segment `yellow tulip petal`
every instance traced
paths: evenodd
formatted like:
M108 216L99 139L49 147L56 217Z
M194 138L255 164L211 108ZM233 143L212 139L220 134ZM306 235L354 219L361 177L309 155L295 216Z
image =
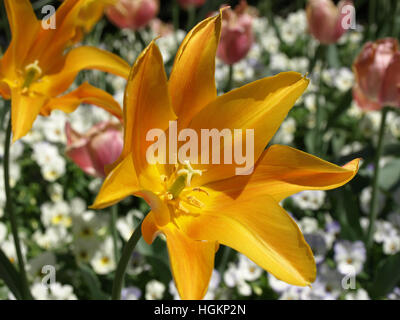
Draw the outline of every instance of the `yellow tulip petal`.
M140 190L140 188L133 164L133 160L131 155L128 155L111 173L107 175L93 205L92 204L91 208L96 209L101 209L112 205L120 201L126 197L134 194Z
M242 129L243 144L246 139L245 129L254 130L254 161L255 163L296 101L308 86L309 80L304 77L300 74L295 72L285 72L277 75L259 80L220 96L201 111L195 116L189 126L197 131L200 138L201 130L214 128L220 131L224 129L229 129L231 133L236 129ZM195 168L206 170L203 175L193 180L195 185L201 185L213 181L224 179L235 175L235 170L238 166L234 160L233 151L238 147L239 143L235 141L232 150L232 154L233 164L222 164L199 165ZM211 144L210 142L208 150L203 143L200 154L208 153L212 155ZM224 161L223 157L223 141L221 144L221 164ZM243 154L247 148L243 146Z
M76 76L80 71L88 69L95 69L114 74L126 78L128 78L130 67L128 63L119 57L109 52L94 47L82 46L73 49L66 55L63 67L58 73L47 77L42 81L45 82L42 86L46 86L50 96L57 96L67 90L74 80Z
M277 145L273 145L266 150L260 158L252 175L250 176L238 176L208 184L206 187L223 192L226 195L232 198L236 198L242 191L250 192L255 195L261 195L266 194L272 197L278 202L287 197L295 193L305 190L328 190L340 187L353 179L358 170L359 159L355 159L342 167L336 165L323 160L312 155L287 146Z
M227 200L225 195L217 194L212 201L203 211L203 213L196 216L185 216L179 218L179 225L190 238L201 240L215 241L233 248L243 254L279 279L293 285L302 286L308 285L314 281L316 276L316 267L312 252L297 225L285 210L279 206L277 202L268 196L255 196L250 192L244 192L235 200ZM213 192L209 192L212 197Z
M162 226L166 225L170 220L170 212L168 207L165 202L162 201L157 195L152 192L148 190L142 190L140 191L135 193L136 196L139 196L143 198L151 208L152 212L152 215L156 224L161 227Z
M65 95L55 98L49 100L41 111L41 114L47 116L53 111L51 110L57 109L67 113L73 112L80 104L84 103L88 104L92 104L100 107L122 120L122 110L118 102L114 99L112 95L87 83L83 83L83 84L73 91Z
M200 241L192 240L181 231L174 224L169 224L161 230L166 236L171 268L174 280L181 299L188 300L195 300L202 299L206 293L214 265L214 258L216 245L214 241Z
M169 90L173 107L179 119L179 125L185 127L192 117L209 103L215 99L217 95L214 76L215 70L215 57L220 35L222 14L209 18L201 22L190 31L182 43L177 53L169 82Z
M163 130L167 129L170 120L174 120L176 117L170 105L167 80L160 51L154 41L144 50L144 51L137 60L131 71L125 93L124 104L124 147L121 156L122 159L126 154L132 152L136 171L142 185L145 189L158 190L162 190L160 175L157 168L148 164L146 157L146 151L153 141L146 141L146 137L148 132L153 129L159 129Z
M12 35L12 41L3 59L4 59L8 62L3 64L6 68L12 66L18 68L22 67L25 60L30 50L27 50L34 40L40 28L40 24L36 17L31 4L29 0L4 0L5 5Z
M12 124L13 142L14 142L27 134L31 129L33 124L41 109L45 103L47 99L46 97L39 95L30 95L22 94L18 89L14 89L11 93L11 114Z

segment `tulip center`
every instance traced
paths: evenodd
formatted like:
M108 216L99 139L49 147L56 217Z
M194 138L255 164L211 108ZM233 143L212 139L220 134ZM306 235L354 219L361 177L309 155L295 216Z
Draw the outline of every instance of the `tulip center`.
M32 83L40 78L42 74L42 71L40 67L39 68L39 64L38 60L34 60L36 61L30 64L25 67L24 81L23 86L22 86L25 90L29 88Z
M173 199L175 199L179 197L179 195L185 188L186 187L190 186L193 176L198 175L202 176L202 170L199 170L193 169L189 161L185 161L183 167L184 165L184 167L176 172L177 176L177 177L172 185L168 190L168 193L171 194Z

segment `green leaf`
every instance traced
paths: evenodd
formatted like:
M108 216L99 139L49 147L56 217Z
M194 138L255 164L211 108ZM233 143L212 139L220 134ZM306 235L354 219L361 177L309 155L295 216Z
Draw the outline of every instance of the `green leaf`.
M11 291L14 295L17 300L22 299L21 289L21 285L19 279L20 278L18 272L1 249L0 250L0 277Z
M370 294L373 299L381 298L384 297L393 290L395 286L399 283L400 279L400 253L389 257L380 264L379 265L376 271L376 276L371 287Z
M378 182L380 188L384 189L384 190L388 191L400 181L400 159L394 159L388 163L381 169Z
M99 280L97 276L93 271L91 268L84 264L79 264L79 269L81 270L81 274L84 282L87 286L90 292L90 297L94 300L106 300L110 298L101 290L101 285Z

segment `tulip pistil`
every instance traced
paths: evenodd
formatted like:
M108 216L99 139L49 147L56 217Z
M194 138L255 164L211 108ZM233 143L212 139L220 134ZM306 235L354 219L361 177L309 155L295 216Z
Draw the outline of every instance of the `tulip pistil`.
M176 199L179 195L184 189L185 187L190 186L191 181L194 175L202 175L202 170L194 169L192 167L189 161L185 161L182 169L178 170L176 174L178 176L175 180L171 187L169 188L168 193L172 195L173 199Z
M35 60L35 62L30 64L25 67L25 79L23 84L23 88L26 89L35 81L42 75L42 71L38 64L38 60Z

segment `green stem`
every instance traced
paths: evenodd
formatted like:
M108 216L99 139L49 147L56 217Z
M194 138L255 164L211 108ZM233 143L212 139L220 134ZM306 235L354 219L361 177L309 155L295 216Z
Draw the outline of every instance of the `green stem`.
M230 92L228 91L232 90L233 84L233 77L234 69L234 65L229 65L229 69L228 78L225 88L224 87L224 92Z
M323 48L320 44L319 54L317 55L321 54L321 64L318 87L319 86L318 94L317 92L316 96L316 100L315 123L315 152L317 156L322 156L322 141L323 143L322 134L322 129L321 131L322 125L322 109L320 103L321 98L322 94L323 81L322 78L323 71L325 67L325 62L323 53L325 53L324 46Z
M11 131L11 115L6 130L6 139L5 143L3 164L4 166L4 181L6 197L6 210L10 221L13 238L18 261L20 277L21 277L22 297L25 301L31 299L31 295L29 289L25 267L24 260L21 249L20 243L20 239L18 233L18 228L17 221L13 206L13 202L11 199L11 188L9 182L9 161L10 153Z
M135 38L141 43L142 49L144 49L148 46L147 45L141 34L137 29L135 32Z
M179 29L179 22L180 8L178 3L177 0L174 0L173 2L172 13L173 23L174 29L175 31Z
M369 6L367 30L367 35L370 40L374 39L374 37L373 32L375 27L376 9L376 1L374 0L369 0Z
M122 254L117 267L113 284L112 293L112 300L120 300L121 296L121 292L124 280L126 269L133 252L136 246L142 235L141 231L141 227L143 220L142 220L135 230L131 237L124 247Z
M187 8L188 12L188 19L186 29L189 32L194 25L196 20L196 7L192 5Z
M230 254L232 250L230 247L225 246L223 249L223 251L221 261L219 265L218 272L222 275L226 268L226 266L228 262Z
M384 140L385 125L388 113L390 109L387 107L382 108L382 114L379 132L377 149L376 151L374 163L374 173L372 185L372 192L370 206L369 225L367 235L367 249L370 249L372 247L375 222L378 214L379 200L379 187L378 185L380 169L379 162L382 155Z
M111 207L111 216L110 227L112 235L113 245L115 262L119 260L118 239L118 234L116 226L118 214L118 206L117 204Z

